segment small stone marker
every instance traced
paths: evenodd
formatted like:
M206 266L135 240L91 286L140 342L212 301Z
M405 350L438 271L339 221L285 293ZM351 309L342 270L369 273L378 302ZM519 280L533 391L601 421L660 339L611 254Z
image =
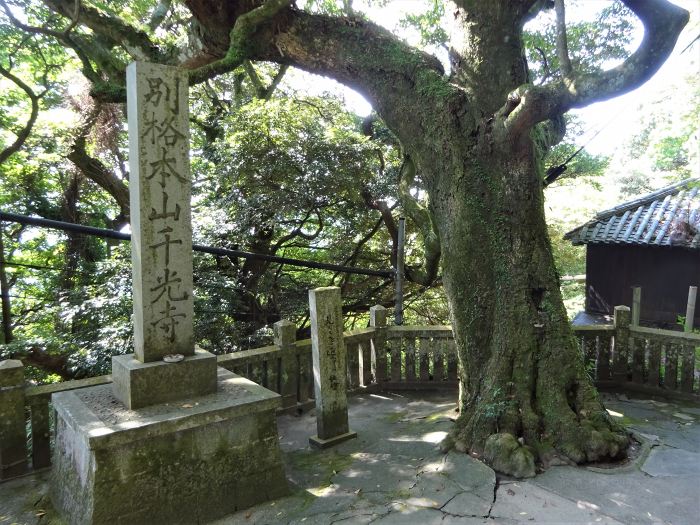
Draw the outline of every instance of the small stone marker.
M320 448L326 448L357 436L355 432L349 431L347 400L347 374L346 353L343 337L343 325L341 295L339 287L325 287L309 291L312 338L312 352L317 425L317 435L310 438L311 445Z
M135 61L127 67L127 86L132 244L134 326L134 355L113 357L114 394L129 408L134 409L193 395L202 395L216 391L216 357L207 352L195 351L193 331L193 280L192 276L191 179L189 163L188 84L186 73L178 68ZM164 356L180 354L186 358L179 363L163 363Z

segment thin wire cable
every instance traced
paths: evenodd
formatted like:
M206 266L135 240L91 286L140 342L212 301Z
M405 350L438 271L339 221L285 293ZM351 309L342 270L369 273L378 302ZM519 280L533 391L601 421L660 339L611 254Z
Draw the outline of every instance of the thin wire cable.
M352 267L284 257L274 255L260 254L201 245L193 243L192 250L215 255L258 260L309 268L327 270L347 273L386 277L394 276L394 270L376 270ZM14 222L22 224L62 230L131 242L131 235L121 232L71 223L35 217L31 217L0 211L0 221Z

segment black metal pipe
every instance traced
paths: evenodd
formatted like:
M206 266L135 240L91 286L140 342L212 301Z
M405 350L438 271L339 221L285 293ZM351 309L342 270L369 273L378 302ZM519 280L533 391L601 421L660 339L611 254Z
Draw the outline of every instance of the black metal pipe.
M359 268L312 261L307 261L273 255L252 253L243 251L193 244L192 250L208 254L241 258L262 260L270 262L302 267L327 270L355 274L385 277L394 277L394 270L376 270ZM55 229L126 241L131 241L131 235L126 233L72 223L22 215L0 211L0 221L4 221Z

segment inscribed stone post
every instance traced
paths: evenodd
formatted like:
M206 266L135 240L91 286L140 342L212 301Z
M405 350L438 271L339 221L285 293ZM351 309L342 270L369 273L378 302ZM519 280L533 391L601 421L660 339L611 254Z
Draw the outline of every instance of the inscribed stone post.
M112 358L112 384L56 393L52 398L56 416L51 492L52 504L68 523L77 525L175 523L207 523L225 515L289 493L280 451L275 413L280 404L279 395L237 375L217 367L216 355L194 348L192 334L192 270L187 115L187 77L174 68L136 62L127 68L131 179L130 183L134 273L135 353ZM184 354L183 360L163 360L164 354Z
M188 80L185 72L177 68L135 61L127 67L128 115L130 158L130 191L132 242L134 324L135 357L142 362L160 361L165 354L193 355L192 236L190 209L191 181L189 164L188 109Z
M193 327L192 237L190 210L191 182L189 165L188 84L186 73L177 68L135 61L127 67L127 94L130 159L130 192L132 243L134 330L134 354L115 356L112 361L113 390L117 398L131 410L195 395L204 395L216 391L216 356L194 348ZM176 364L163 363L163 357L169 354L182 354L185 360Z
M312 351L317 424L317 436L311 437L310 442L314 447L325 448L355 437L357 433L349 432L347 402L347 365L345 347L343 339L343 322L340 289L336 287L325 287L309 291L312 338Z

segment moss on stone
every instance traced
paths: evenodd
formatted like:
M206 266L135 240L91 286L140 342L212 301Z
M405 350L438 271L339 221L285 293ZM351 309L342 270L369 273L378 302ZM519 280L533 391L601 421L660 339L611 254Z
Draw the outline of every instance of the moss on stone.
M399 412L394 412L385 416L384 418L387 422L392 423L396 423L407 415L407 411L397 411Z
M311 450L292 451L287 457L292 469L304 472L317 471L319 480L318 487L326 487L330 485L333 476L349 467L354 461L350 455L344 454L340 454L334 450L319 452Z
M506 474L519 478L523 478L534 477L536 472L533 452L531 448L525 445L521 445L513 435L509 433L497 433L488 437L485 444L484 453L484 457L488 464L497 471Z

